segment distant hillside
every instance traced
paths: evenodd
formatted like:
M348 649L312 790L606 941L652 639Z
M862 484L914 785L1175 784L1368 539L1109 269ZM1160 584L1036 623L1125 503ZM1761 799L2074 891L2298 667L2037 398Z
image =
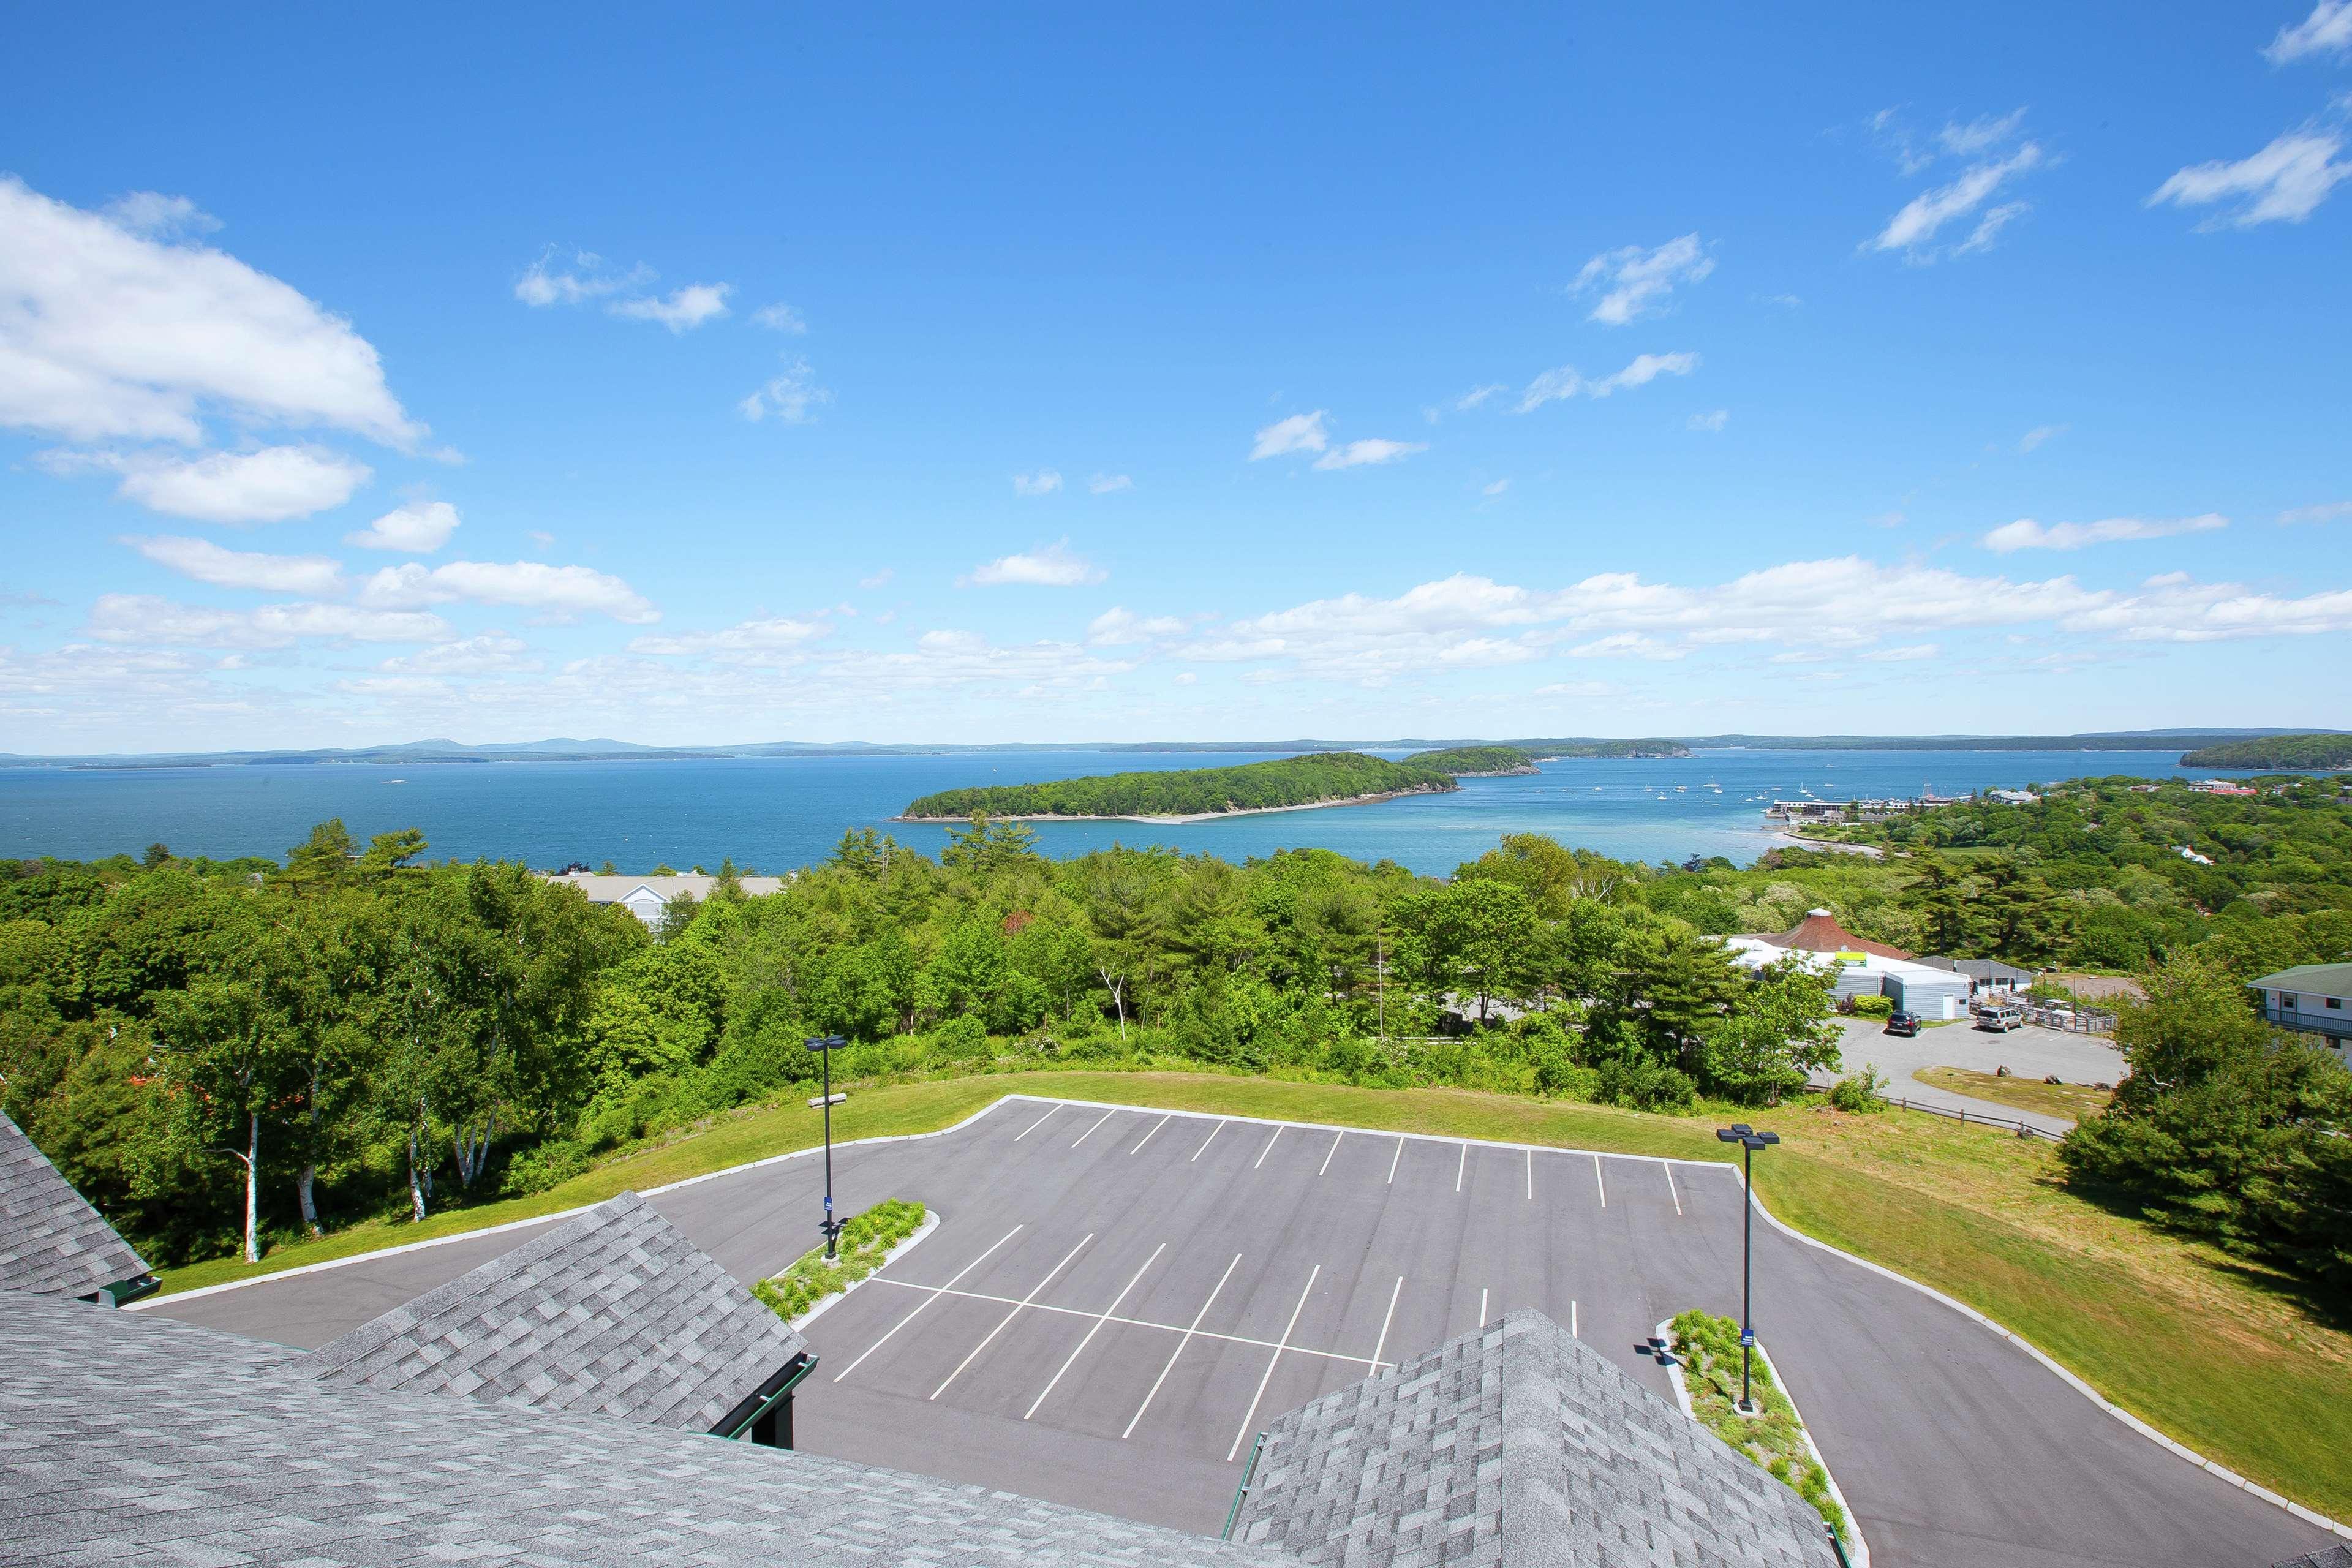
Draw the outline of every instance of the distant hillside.
M1343 751L1221 768L1125 773L1022 784L976 787L939 792L912 801L898 820L957 821L980 814L997 818L1185 818L1370 801L1408 794L1449 792L1459 788L1450 772L1412 760L1395 763L1357 752Z
M1513 746L1490 745L1456 747L1417 752L1402 760L1406 764L1439 769L1454 777L1497 776L1533 774L1539 771L1528 752Z
M1681 741L1661 738L1622 740L1559 738L1516 741L1512 744L1539 758L1677 758L1690 755L1690 748Z
M2352 733L2336 732L2282 734L2201 746L2184 754L2180 761L2185 766L2286 771L2325 771L2352 768Z

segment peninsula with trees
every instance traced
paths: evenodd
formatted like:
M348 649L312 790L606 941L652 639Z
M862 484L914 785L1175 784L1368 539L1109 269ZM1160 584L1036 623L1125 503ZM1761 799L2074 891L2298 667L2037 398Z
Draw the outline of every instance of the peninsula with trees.
M2306 772L2352 769L2352 732L2312 732L2272 735L2199 747L2185 753L2180 760L2185 766Z
M1532 757L1514 747L1479 746L1425 752L1395 762L1356 752L1324 752L1221 768L1130 772L1017 784L963 788L934 793L913 801L896 821L959 823L979 816L997 820L1117 819L1177 824L1237 815L1382 802L1412 795L1444 793L1458 789L1457 777L1535 772Z

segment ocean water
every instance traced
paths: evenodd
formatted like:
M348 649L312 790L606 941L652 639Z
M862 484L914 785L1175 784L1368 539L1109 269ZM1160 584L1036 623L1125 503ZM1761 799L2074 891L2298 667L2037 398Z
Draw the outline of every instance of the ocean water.
M954 786L1026 782L1118 771L1242 764L1271 753L1061 752L578 763L290 764L108 769L0 769L0 854L92 858L162 842L180 855L282 857L316 822L340 816L357 837L415 826L426 835L432 858L518 858L538 868L611 859L625 873L733 860L772 874L823 859L845 828L875 826L929 854L945 845L946 828L887 822L917 795ZM1506 832L1539 832L1621 858L1646 861L1720 855L1744 865L1782 841L1761 815L1770 798L1950 795L2100 773L2165 777L2179 772L2177 752L1803 752L1722 750L1675 760L1559 760L1532 776L1463 780L1460 792L1365 805L1254 816L1180 826L1126 822L1037 823L1041 850L1060 858L1113 844L1161 845L1236 859L1309 846L1440 875L1493 847Z

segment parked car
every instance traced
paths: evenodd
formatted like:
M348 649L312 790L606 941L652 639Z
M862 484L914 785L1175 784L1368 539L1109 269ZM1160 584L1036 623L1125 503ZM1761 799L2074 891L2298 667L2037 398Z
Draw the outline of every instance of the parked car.
M2008 1005L1983 1008L1977 1014L1975 1028L1993 1032L2006 1032L2021 1026L2025 1021L2021 1009Z
M1921 1016L1912 1012L1898 1010L1889 1016L1883 1032L1887 1035L1915 1037L1919 1033L1922 1024Z

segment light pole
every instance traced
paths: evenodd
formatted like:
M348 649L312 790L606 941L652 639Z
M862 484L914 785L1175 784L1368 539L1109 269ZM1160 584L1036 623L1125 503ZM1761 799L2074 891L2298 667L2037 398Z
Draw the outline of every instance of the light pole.
M823 1218L819 1228L825 1238L826 1257L829 1262L835 1258L837 1237L843 1226L834 1218L834 1203L830 1131L830 1115L835 1098L830 1089L830 1053L848 1044L842 1036L830 1035L805 1040L807 1048L819 1054L823 1068L822 1100L824 1131L824 1166L825 1184Z
M1755 1151L1780 1143L1778 1133L1757 1131L1745 1123L1735 1123L1729 1128L1717 1130L1718 1141L1739 1143L1743 1150L1743 1192L1746 1199L1743 1235L1743 1303L1740 1342L1742 1355L1742 1394L1738 1406L1743 1414L1754 1414L1749 1386L1749 1358L1756 1340L1752 1325L1752 1229L1754 1206L1752 1190L1752 1155Z

